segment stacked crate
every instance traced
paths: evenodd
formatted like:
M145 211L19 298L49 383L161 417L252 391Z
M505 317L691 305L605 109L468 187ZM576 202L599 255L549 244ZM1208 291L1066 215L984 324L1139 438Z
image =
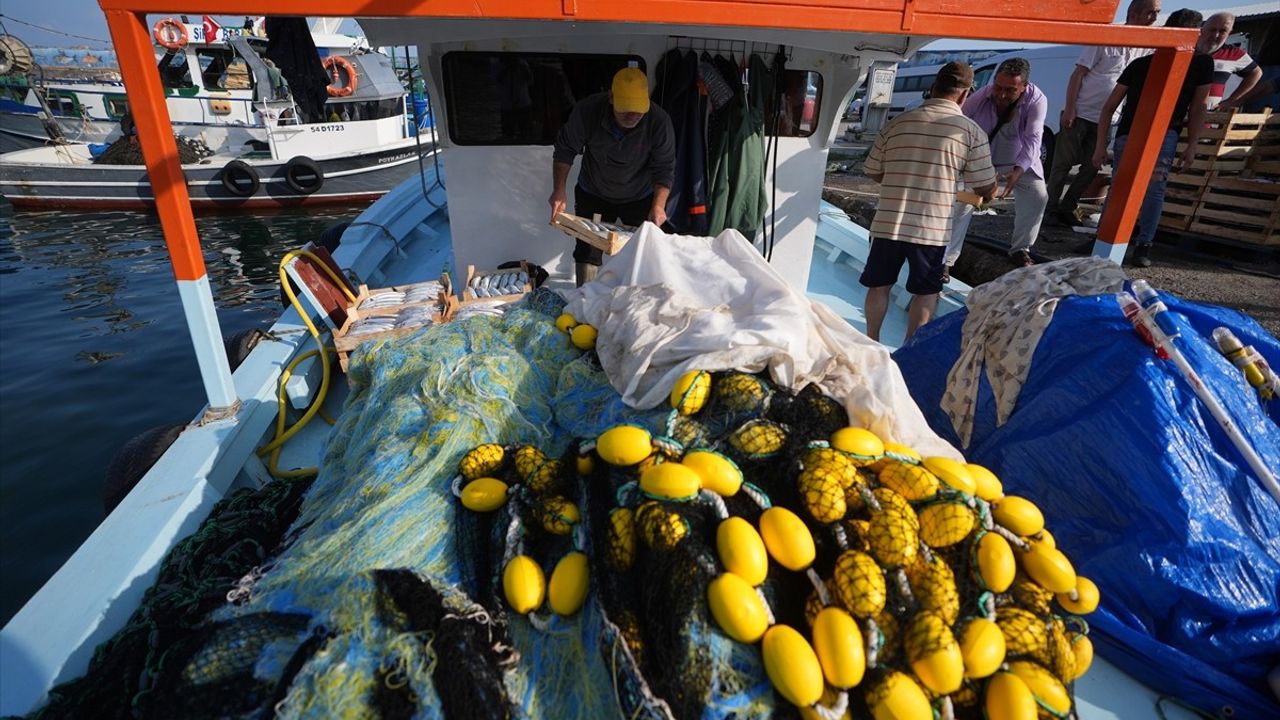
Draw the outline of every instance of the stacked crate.
M1280 244L1277 206L1280 200L1280 115L1273 116L1268 110L1261 113L1217 112L1207 114L1208 127L1203 131L1191 166L1178 173L1171 174L1160 226L1216 239L1263 245ZM1186 148L1184 128L1184 142L1178 145L1179 154Z

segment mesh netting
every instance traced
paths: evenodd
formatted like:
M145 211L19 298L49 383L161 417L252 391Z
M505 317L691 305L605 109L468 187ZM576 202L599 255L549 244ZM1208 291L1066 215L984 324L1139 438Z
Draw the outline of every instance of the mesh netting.
M951 646L953 629L978 616L996 620L1014 657L1031 660L1063 677L1072 676L1074 631L1055 618L1044 592L1021 575L999 596L985 591L974 549L992 521L986 505L948 489L913 459L846 453L828 439L848 424L840 404L812 390L788 394L759 376L736 372L712 374L706 406L687 416L663 406L644 413L623 405L593 356L576 349L553 322L563 306L554 295L536 290L525 305L500 316L476 315L396 340L363 346L352 359L349 399L326 447L320 474L301 501L302 483L277 482L252 500L267 519L236 506L213 519L175 553L151 597L127 630L100 650L91 677L57 694L48 716L461 718L792 717L799 712L770 686L759 645L735 641L719 628L707 601L708 585L725 571L715 538L723 517L736 515L757 528L768 505L790 508L815 548L808 568L787 569L775 556L757 588L775 622L807 631L822 603L813 583L824 586L833 605L848 610L868 636L868 693L900 678L911 683L911 661ZM742 490L724 498L639 482L645 470L679 481L678 467L660 468L696 449L712 450L742 473ZM590 578L584 605L555 611L555 571L566 557L581 552ZM972 683L953 694L957 717L979 716L983 686ZM256 526L231 539L216 528L247 519ZM870 712L861 691L848 698L854 718ZM614 436L607 454L602 432L630 424Z
M208 612L226 603L228 594L241 579L265 563L297 516L309 479L276 481L259 491L239 490L217 504L199 530L175 546L166 558L157 579L123 629L97 648L84 677L51 689L49 703L33 716L41 719L62 718L204 717L247 713L272 706L298 664L289 662L297 654L300 660L315 645L306 641L308 619L291 614L269 613L246 614L242 628L207 622ZM253 647L262 660L259 672L237 648ZM233 693L224 692L233 685L238 689ZM204 704L208 697L222 698Z

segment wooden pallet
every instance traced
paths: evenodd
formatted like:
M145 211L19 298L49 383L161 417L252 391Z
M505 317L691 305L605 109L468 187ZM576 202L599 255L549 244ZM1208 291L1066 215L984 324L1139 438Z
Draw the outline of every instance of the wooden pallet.
M1272 113L1255 139L1247 169L1249 176L1254 177L1268 177L1280 180L1280 113Z
M1183 172L1192 175L1229 174L1239 174L1245 172L1256 139L1267 125L1270 115L1270 109L1261 113L1213 112L1206 114L1206 127L1201 133L1195 151L1193 164ZM1184 127L1177 151L1180 155L1186 148L1187 131Z
M1209 125L1196 148L1194 164L1179 173L1171 174L1160 223L1161 228L1185 231L1247 243L1263 245L1274 243L1277 231L1276 205L1280 200L1280 183L1267 182L1272 157L1280 164L1280 153L1273 152L1280 135L1280 119L1267 110L1261 113L1244 114L1233 111L1207 114L1206 120ZM1178 153L1185 151L1186 143L1178 144Z
M586 219L569 213L562 212L557 214L552 223L553 226L571 236L601 250L605 255L612 255L619 252L630 238L631 229L620 225L601 223L599 214L595 215L591 222L605 226L605 230L601 231L586 223Z
M1244 242L1263 245L1280 244L1280 183L1259 179L1218 177L1205 189L1189 227L1192 231L1212 235L1217 235Z

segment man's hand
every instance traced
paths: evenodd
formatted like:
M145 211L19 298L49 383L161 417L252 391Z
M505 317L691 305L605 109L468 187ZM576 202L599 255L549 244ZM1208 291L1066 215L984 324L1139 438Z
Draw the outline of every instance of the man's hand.
M1092 164L1095 169L1100 169L1105 162L1107 153L1104 146L1099 145L1095 149L1091 160Z
M1075 117L1075 113L1071 112L1067 109L1062 109L1060 117L1060 129L1068 129L1072 127Z
M666 221L668 217L664 206L655 204L651 209L648 218L649 221L660 228Z
M549 203L551 208L551 222L554 222L556 217L559 213L564 212L566 208L566 193L562 190L554 190L549 199Z
M1004 183L1004 187L997 195L998 199L1007 197L1013 193L1016 184L1024 172L1022 168L1016 166L1008 173L1000 178Z
M1238 99L1229 99L1221 102L1213 109L1216 111L1224 111L1239 107L1241 104Z
M1183 152L1177 155L1172 162L1172 168L1175 172L1179 172L1191 167L1195 160L1195 146L1188 145Z

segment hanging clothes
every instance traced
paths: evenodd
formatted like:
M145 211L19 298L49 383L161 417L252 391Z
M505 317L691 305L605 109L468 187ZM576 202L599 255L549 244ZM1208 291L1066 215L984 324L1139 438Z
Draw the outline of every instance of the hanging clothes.
M326 118L325 105L328 99L327 87L331 81L322 64L305 18L297 17L266 17L265 28L268 35L268 44L263 56L273 62L287 81L295 102L305 122L323 122Z
M764 189L764 128L765 108L773 85L769 68L763 59L753 54L747 62L747 81L748 91L740 96L738 111L729 117L719 154L715 159L716 167L712 198L712 232L727 228L736 229L749 239L754 239L761 226L767 206L767 199ZM723 208L714 207L723 194ZM717 228L718 220L724 224Z
M676 145L676 160L673 183L666 208L669 224L677 233L704 236L708 233L705 129L706 94L699 90L697 55L691 51L675 48L667 53L659 63L657 71L658 83L653 99L671 116Z

